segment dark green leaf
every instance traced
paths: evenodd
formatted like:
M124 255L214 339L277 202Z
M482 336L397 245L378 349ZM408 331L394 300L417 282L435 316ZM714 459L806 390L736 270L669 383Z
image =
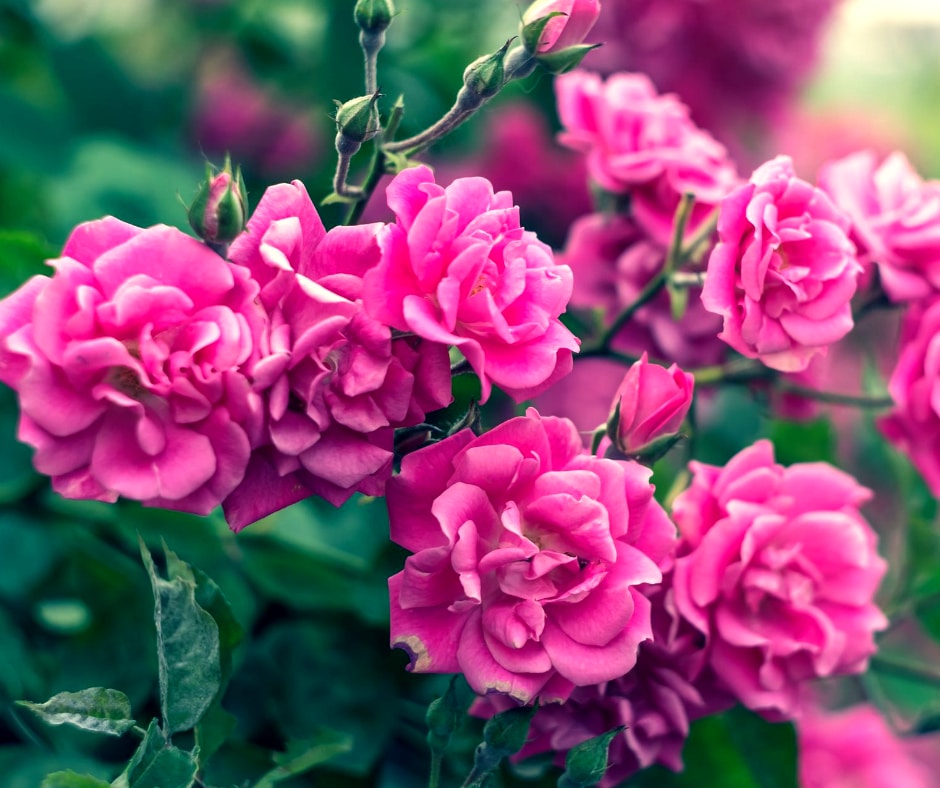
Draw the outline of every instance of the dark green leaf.
M131 716L130 702L124 693L112 689L98 688L92 688L81 691L59 693L43 703L36 703L17 700L17 704L31 710L41 717L45 723L52 725L66 724L88 731L120 736L134 726L135 721Z
M327 762L336 756L352 749L353 743L351 736L323 728L321 733L311 739L291 742L286 752L275 754L274 759L277 767L264 775L254 788L270 788L277 783L294 776L299 775L317 766Z
M218 750L226 741L236 726L236 718L222 707L218 697L209 708L195 728L195 739L198 750L198 757L200 765L205 764Z
M797 748L795 732L792 723L770 723L757 714L739 706L721 715L730 739L749 767L757 784L763 788L797 788Z
M166 747L156 753L153 759L142 773L130 784L130 788L189 788L194 785L198 766L192 754L174 747Z
M141 541L141 555L150 578L154 596L154 619L156 627L160 698L165 730L168 735L193 728L207 710L218 692L221 682L219 631L214 619L195 602L196 582L189 567L177 559L173 563L176 576L170 582L159 577L151 555Z

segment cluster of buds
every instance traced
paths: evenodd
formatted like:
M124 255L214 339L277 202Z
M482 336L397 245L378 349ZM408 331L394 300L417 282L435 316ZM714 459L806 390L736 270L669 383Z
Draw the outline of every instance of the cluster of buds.
M244 228L248 213L247 196L240 168L236 168L233 173L230 157L226 157L223 167L219 171L207 164L206 179L201 185L193 202L188 209L188 220L195 233L213 248L224 247L238 236Z

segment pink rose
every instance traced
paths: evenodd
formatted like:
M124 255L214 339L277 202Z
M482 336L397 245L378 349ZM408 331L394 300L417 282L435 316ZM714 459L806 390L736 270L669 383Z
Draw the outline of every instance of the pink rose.
M677 498L672 510L682 538L674 575L675 601L680 614L708 638L710 667L743 704L773 720L794 716L806 681L820 677L863 672L875 647L873 634L888 624L873 600L887 563L876 554L876 535L857 509L872 495L848 475L824 463L804 463L785 468L775 463L770 441L760 441L736 455L724 468L692 462L693 484Z
M552 18L546 25L539 38L536 50L539 54L545 54L581 44L594 25L600 13L600 0L535 0L525 12L522 22L524 26L532 23L552 13L559 13L565 15Z
M586 154L589 174L603 188L611 192L630 195L632 216L645 232L661 245L669 244L676 209L683 194L690 191L697 198L686 230L693 232L738 182L735 169L723 146L690 120L687 109L673 94L659 95L647 77L641 74L618 73L603 81L598 74L577 70L556 78L556 96L560 118L565 130L558 136L562 144Z
M571 369L572 352L578 350L578 340L559 320L570 298L572 283L571 270L555 263L550 249L519 225L518 212L508 192L495 192L484 178L459 178L446 188L436 184L429 168L422 166L400 172L387 189L388 201L399 221L380 230L381 262L365 274L363 300L370 315L381 322L440 344L457 346L480 378L484 402L494 382L519 402L542 390Z
M719 242L709 258L702 301L706 309L724 317L724 328L719 337L748 358L758 358L769 367L788 372L804 370L813 357L847 334L853 326L850 301L855 292L860 266L852 243L847 236L849 222L821 190L794 176L790 159L781 156L757 168L750 180L722 201L718 227Z
M265 437L255 453L244 482L224 504L229 523L236 529L313 493L339 505L357 491L380 496L391 472L394 428L421 423L426 412L443 407L451 400L450 365L446 348L414 338L392 339L390 330L367 315L361 304L362 274L379 259L375 224L335 228L327 234L301 181L269 187L243 233L231 246L229 258L249 269L261 286L260 299L270 317L265 354L252 369L256 389L264 394L268 417Z
M626 729L610 742L608 754L609 768L598 785L607 788L622 785L629 776L654 764L662 764L676 772L683 769L681 754L693 720L724 710L734 704L732 698L714 687L710 674L703 673L701 635L677 616L670 590L656 585L646 593L652 604L654 638L640 644L636 666L623 677L596 685L576 688L565 703L542 705L534 715L526 744L513 760L520 760L547 752L555 752L554 762L562 767L570 748L622 725ZM517 704L505 696L490 695L477 700L471 708L471 714L486 718Z
M612 322L623 309L637 299L648 283L664 267L666 248L654 242L629 218L618 215L591 214L580 217L572 226L564 249L556 258L571 268L574 275L574 288L570 305L587 309L602 308L605 320ZM673 360L682 365L701 366L719 363L727 353L727 346L717 338L722 319L703 308L699 296L700 288L692 288L685 315L678 321L673 318L668 294L664 290L638 310L613 340L613 349L634 355L647 351L655 358Z
M913 305L905 316L902 326L899 358L889 381L888 390L895 404L894 410L879 421L879 426L886 438L909 457L935 495L940 495L940 410L938 403L940 384L940 298L927 303Z
M36 276L0 303L0 380L18 391L21 409L19 438L35 448L35 468L52 477L53 488L64 497L113 501L120 495L154 506L208 515L241 481L262 422L261 400L252 390L246 373L258 353L257 343L266 319L256 300L258 288L244 268L229 264L198 241L168 226L140 229L110 217L80 225L72 232L59 259L53 261L54 277Z
M804 715L797 723L799 754L799 779L801 788L916 788L932 788L937 785L933 770L912 752L911 741L906 741L895 734L873 706L862 704L838 712L826 713L821 710L814 710Z
M624 453L632 454L642 450L655 440L677 434L691 406L695 379L673 364L668 368L649 363L646 352L640 360L631 365L624 377L615 396L612 408L616 415L614 444Z
M462 672L476 693L503 692L522 702L564 700L573 688L618 678L633 668L639 643L651 637L650 605L637 586L658 582L675 545L674 528L652 494L648 470L635 463L603 459L583 454L580 434L569 420L541 417L532 408L525 417L514 418L477 438L469 429L404 457L401 474L389 482L387 494L392 540L412 552L403 571L390 578L391 644L409 652L414 672Z
M819 176L819 185L852 220L852 235L866 263L877 263L882 287L893 302L926 298L940 290L940 182L922 180L901 152L890 154L879 166L874 151L861 151L822 166Z

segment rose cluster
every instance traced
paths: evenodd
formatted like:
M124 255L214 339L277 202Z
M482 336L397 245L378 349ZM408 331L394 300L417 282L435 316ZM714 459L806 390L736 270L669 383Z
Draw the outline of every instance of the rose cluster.
M20 438L35 448L35 467L52 477L54 489L66 497L114 501L120 495L153 506L204 514L221 504L235 529L314 493L338 505L357 492L380 496L392 469L394 429L421 423L426 413L446 406L451 399L449 346L457 347L480 377L485 401L494 382L519 400L567 372L579 342L559 321L572 289L570 269L555 263L550 249L521 227L509 192L495 192L484 178L459 179L444 189L424 167L404 172L390 184L387 194L397 222L325 229L301 182L270 187L224 259L205 245L171 227L137 228L111 218L82 224L71 235L51 277L36 276L0 303L0 379L18 392L21 405Z

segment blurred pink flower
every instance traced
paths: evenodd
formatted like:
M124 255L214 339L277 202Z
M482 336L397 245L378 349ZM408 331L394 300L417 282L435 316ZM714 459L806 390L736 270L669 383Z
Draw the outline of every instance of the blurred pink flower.
M828 713L818 709L809 710L798 720L797 727L799 754L799 779L801 788L905 788L934 788L939 784L931 768L916 757L909 742L898 737L874 707L862 704L841 711Z
M879 427L887 439L905 453L921 474L935 495L940 495L940 410L937 403L940 393L940 297L931 301L912 305L903 320L900 345L900 355L889 382L888 389L895 405L894 411L879 421Z
M697 198L686 228L689 233L694 232L726 194L739 183L736 171L723 146L689 119L687 108L673 94L659 95L644 74L618 73L603 81L598 74L577 70L558 77L555 84L559 115L564 129L558 137L563 144L586 155L589 175L604 189L619 194L629 194L631 215L640 226L657 244L667 246L672 236L674 215L683 194L692 193Z
M616 413L616 435L613 439L615 446L626 454L638 452L657 439L677 434L691 406L694 387L693 375L683 372L675 363L668 368L650 363L645 352L640 360L631 365L618 388L612 407L612 416Z
M922 180L901 152L892 153L879 164L873 151L861 151L823 165L819 175L819 185L852 221L852 236L866 264L877 264L881 286L893 302L921 299L940 291L940 182Z
M861 268L848 235L849 221L821 190L795 177L788 157L779 157L757 168L750 180L722 201L718 227L719 242L709 258L702 300L706 309L725 318L720 338L742 354L781 371L794 372L805 369L813 357L847 334L853 325L850 301L855 292Z
M392 339L390 329L367 316L361 302L362 276L379 258L375 224L335 228L327 233L301 181L269 187L243 232L228 252L233 262L244 265L261 285L260 299L270 318L266 352L251 370L256 390L264 394L268 418L265 437L256 449L243 484L224 502L229 524L236 529L314 493L338 506L356 491L381 496L391 471L394 428L420 423L426 412L446 406L451 397L449 356L446 347L414 339Z
M744 705L771 719L785 719L797 714L805 682L820 677L862 672L875 648L874 633L887 625L887 619L872 601L887 564L876 552L876 535L857 508L872 496L850 476L825 463L804 463L785 468L774 462L772 444L760 440L731 459L724 468L690 462L692 485L676 499L672 512L682 535L674 575L675 603L680 614L709 639L709 662L716 675Z
M37 449L33 460L38 470L51 476L54 489L65 497L114 501L119 495L164 508L208 515L241 481L262 423L262 401L252 390L246 372L257 357L265 316L256 299L258 289L245 268L231 265L195 239L164 225L143 230L110 217L80 225L72 232L59 259L53 261L54 277L36 276L0 303L0 379L19 393L21 412L19 438Z
M565 311L571 292L571 271L555 262L551 250L519 225L518 212L508 192L496 192L484 178L460 178L445 188L435 183L430 169L422 166L402 171L387 188L388 201L399 220L380 231L381 262L364 275L364 301L369 314L385 324L443 345L454 345L463 354L480 379L485 402L494 383L519 402L531 396L571 370L572 352L578 350L578 340L557 318Z
M633 668L639 643L651 637L650 605L637 586L659 582L675 545L675 528L653 496L648 470L635 463L596 458L583 453L581 439L573 425L564 419L544 418L531 408L526 416L512 419L477 438L469 429L404 457L401 474L389 482L387 494L392 540L412 552L403 571L390 578L391 644L409 651L414 672L462 672L476 693L503 692L521 702L563 700L573 688L618 678Z
M192 127L192 133L200 150L210 155L230 154L235 161L264 173L276 175L295 174L299 170L310 169L319 159L325 144L322 132L311 113L278 98L255 79L246 66L235 53L227 50L216 50L205 59L198 78Z
M586 58L590 67L609 73L625 70L647 73L660 91L676 92L691 109L692 118L734 149L737 158L756 152L759 160L780 150L763 147L816 67L826 29L840 0L623 0L605 0L599 20L589 39L605 43Z
M523 16L522 25L528 25L552 13L559 13L565 15L555 17L548 22L542 32L536 48L539 54L546 54L581 44L597 20L600 10L600 0L536 0L528 8Z
M591 214L580 219L572 226L565 249L557 255L558 261L569 266L575 276L571 305L586 309L601 308L606 322L612 322L619 312L634 301L653 277L661 270L665 260L665 249L652 241L628 218L616 215ZM718 363L726 352L726 346L716 337L721 327L721 319L705 310L700 301L698 288L692 288L687 309L681 320L673 320L668 293L664 291L638 310L614 340L613 348L635 356L647 351L655 358L676 362L683 366L700 366Z

